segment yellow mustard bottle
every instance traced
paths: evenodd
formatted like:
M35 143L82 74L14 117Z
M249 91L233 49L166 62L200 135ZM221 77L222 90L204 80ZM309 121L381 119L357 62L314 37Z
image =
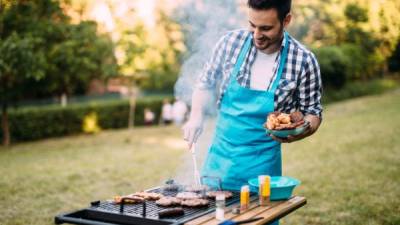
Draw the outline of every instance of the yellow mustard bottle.
M241 187L240 198L240 211L244 211L249 209L250 201L250 189L248 185L245 185Z

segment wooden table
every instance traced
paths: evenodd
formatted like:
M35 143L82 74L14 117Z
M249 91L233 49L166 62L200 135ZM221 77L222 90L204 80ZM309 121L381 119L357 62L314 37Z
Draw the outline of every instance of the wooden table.
M237 204L227 207L225 214L225 219L237 221L258 217L263 217L265 218L251 223L246 223L249 225L255 225L268 224L274 221L283 217L306 204L306 198L299 196L294 196L288 200L284 201L275 201L271 202L268 206L258 206L258 199L251 202L249 210L242 212L239 214L233 214L231 209L238 206ZM184 224L187 225L215 225L221 222L215 219L215 213L210 213Z

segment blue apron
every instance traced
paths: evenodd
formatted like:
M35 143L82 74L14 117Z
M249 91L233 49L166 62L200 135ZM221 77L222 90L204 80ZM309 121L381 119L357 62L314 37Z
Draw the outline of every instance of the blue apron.
M267 135L263 126L268 114L274 111L274 93L278 86L286 60L288 48L288 39L285 31L284 36L285 46L283 50L275 81L267 91L254 90L240 86L236 78L247 53L251 49L252 35L249 36L242 48L230 78L229 83L222 100L220 110L217 121L214 139L210 148L202 170L202 176L218 177L222 180L222 189L233 190L240 190L241 186L247 184L248 179L257 177L262 174L273 176L281 176L281 147L280 143L275 141ZM204 183L211 186L215 186L215 182L211 182L205 179Z

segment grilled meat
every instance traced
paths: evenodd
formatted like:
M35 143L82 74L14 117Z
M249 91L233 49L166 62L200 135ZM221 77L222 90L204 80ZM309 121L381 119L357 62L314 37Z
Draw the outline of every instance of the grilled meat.
M264 122L264 127L270 130L287 130L296 128L304 124L305 123L304 119L304 115L299 111L297 111L290 114L288 114L277 112L270 113L267 118L267 120L265 124Z
M304 115L299 111L297 111L290 114L290 121L293 123L295 123L303 120L304 119Z
M166 196L161 198L155 202L157 205L166 207L170 206L179 205L181 203L181 199L174 197L170 196Z
M159 218L169 217L173 216L177 216L184 215L184 210L182 208L178 207L174 208L172 208L164 209L158 212Z
M118 204L122 203L122 200L124 200L124 203L129 204L131 204L142 203L145 199L141 197L129 195L127 196L115 196L114 199L114 203Z
M198 207L207 206L209 204L209 200L205 199L197 198L195 199L191 199L183 200L181 203L182 206L193 207Z
M133 196L137 196L145 199L146 200L159 200L162 196L163 198L163 195L158 193L150 192L137 192L133 194Z

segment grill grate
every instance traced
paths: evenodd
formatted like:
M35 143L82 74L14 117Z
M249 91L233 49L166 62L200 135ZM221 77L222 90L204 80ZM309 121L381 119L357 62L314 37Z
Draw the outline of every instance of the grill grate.
M172 217L167 218L170 220L182 221L186 218L192 218L192 216L206 211L215 209L215 199L209 199L209 205L204 207L193 208L187 207L183 207L184 211L184 215L180 216ZM159 220L158 212L169 207L164 207L156 205L154 201L146 201L146 218ZM115 204L111 201L100 202L99 206L93 206L89 209L96 210L105 212L120 213L120 204ZM143 208L143 204L124 204L124 210L123 214L126 215L138 217L142 217ZM237 192L233 192L233 196L226 200L226 205L230 205L239 201L241 195ZM154 189L149 192L161 193L165 196L176 196L177 191L162 191L158 188L159 189Z

